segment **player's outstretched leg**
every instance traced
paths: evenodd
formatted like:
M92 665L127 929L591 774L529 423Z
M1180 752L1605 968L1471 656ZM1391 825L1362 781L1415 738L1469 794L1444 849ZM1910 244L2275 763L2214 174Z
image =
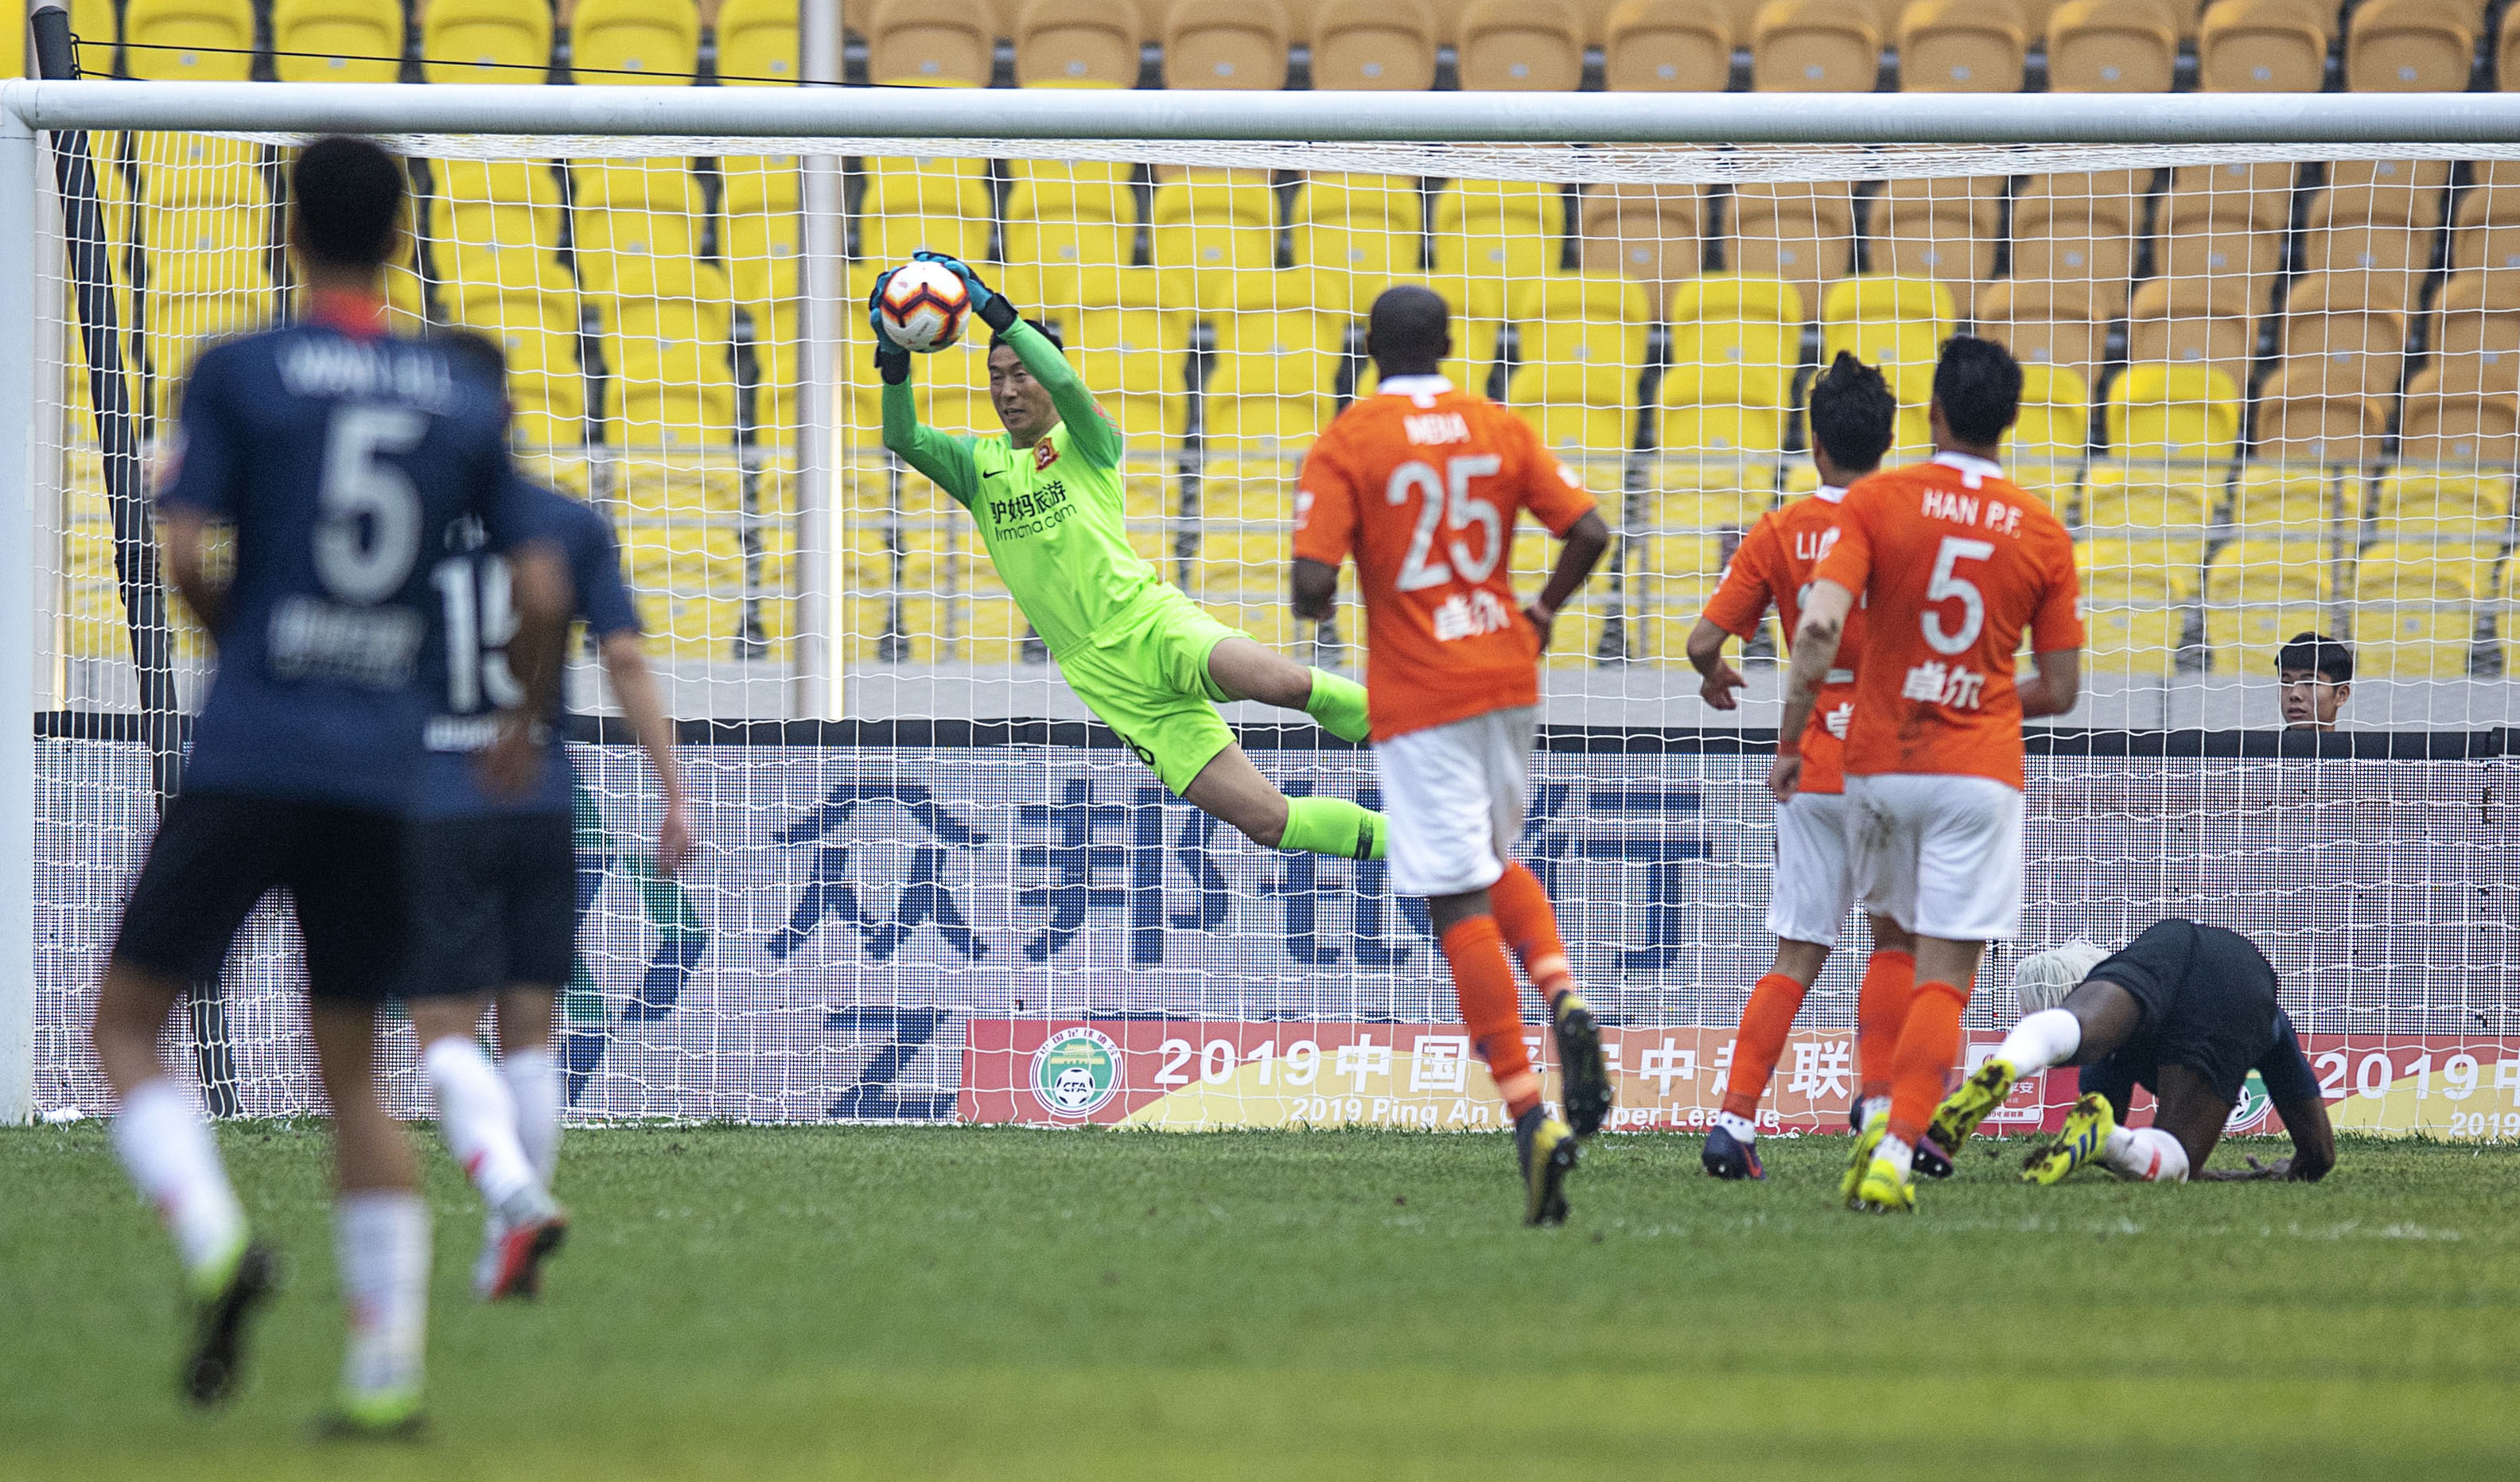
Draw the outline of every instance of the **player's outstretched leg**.
M1488 891L1493 915L1504 937L1523 966L1526 976L1549 1008L1562 1079L1561 1095L1566 1120L1578 1137L1590 1137L1599 1130L1613 1104L1614 1096L1598 1024L1576 986L1552 904L1539 878L1519 861L1507 860L1501 877Z
M1238 745L1228 743L1203 764L1178 795L1265 847L1360 860L1384 858L1387 847L1386 818L1344 798L1324 796L1287 798L1260 772Z
M184 1394L195 1405L216 1405L234 1394L250 1321L276 1287L276 1262L271 1250L256 1239L227 1177L208 1125L158 1060L158 1036L180 992L174 979L115 962L104 977L92 1036L99 1059L121 1103L112 1125L112 1145L137 1189L157 1211L177 1247L193 1317L193 1336L180 1372Z
M1208 651L1205 670L1212 700L1253 700L1306 713L1330 733L1352 742L1363 742L1371 735L1365 687L1320 668L1300 665L1245 637L1235 635L1218 641Z
M2071 1109L2057 1138L2030 1157L2022 1175L2024 1183L2054 1185L2104 1152L2116 1128L2113 1111L2107 1100L2096 1093L2082 1096Z
M475 1000L436 998L412 1000L411 1014L423 1045L422 1060L437 1103L441 1135L501 1224L498 1258L483 1295L491 1300L538 1293L541 1264L564 1241L568 1222L527 1160L519 1134L518 1107L509 1088L472 1033L482 1006Z

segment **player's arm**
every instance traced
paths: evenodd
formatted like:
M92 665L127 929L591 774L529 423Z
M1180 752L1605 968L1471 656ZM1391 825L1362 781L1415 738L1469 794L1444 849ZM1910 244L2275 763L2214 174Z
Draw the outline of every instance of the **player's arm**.
M2078 703L2081 668L2079 648L2039 652L2034 655L2036 674L2018 685L2016 690L2024 719L2066 714Z
M1717 711L1737 709L1736 692L1747 685L1741 673L1722 656L1726 640L1736 637L1747 641L1774 599L1757 551L1774 534L1774 523L1763 516L1754 525L1728 565L1718 589L1691 629L1684 649L1690 663L1701 676L1701 698Z
M659 873L670 876L677 872L690 854L695 839L684 786L675 754L675 730L662 705L654 678L646 658L643 638L635 627L609 633L601 640L599 651L616 701L629 721L657 779L664 805L657 835L654 862Z
M1597 510L1588 510L1557 537L1562 541L1557 560L1540 594L1523 610L1536 629L1544 651L1549 646L1555 616L1591 575L1611 542L1607 527Z
M2256 1067L2270 1099L2294 1145L2294 1156L2262 1165L2254 1156L2247 1158L2248 1169L2211 1170L2195 1176L2214 1181L2281 1180L2317 1183L2335 1167L2336 1158L2334 1136L2316 1073L2302 1050L2289 1016L2278 1010L2276 1043Z
M199 508L183 505L163 506L158 522L168 579L214 642L225 630L227 589L209 577L204 563L210 516Z
M157 476L156 507L168 578L214 643L224 633L227 613L225 585L212 579L206 569L207 531L214 522L233 519L242 490L243 472L238 439L230 435L224 388L232 355L215 347L202 358L187 384L178 427Z
M1823 577L1812 583L1792 642L1783 712L1779 722L1777 762L1772 769L1771 791L1780 802L1790 798L1798 786L1801 763L1800 742L1815 709L1819 693L1834 664L1854 600L1850 588Z
M1508 426L1524 440L1524 505L1561 544L1558 558L1540 594L1523 610L1533 625L1544 652L1550 644L1555 616L1583 586L1609 546L1610 535L1594 499L1576 472L1544 445L1524 422L1508 418ZM1499 538L1509 538L1509 529Z
M509 545L503 553L508 563L517 627L505 650L510 669L521 692L520 702L498 713L494 742L481 757L483 783L495 797L518 798L533 786L544 761L546 718L557 711L567 630L575 609L574 589L564 555L557 543L540 535Z
M911 378L912 356L885 337L878 308L885 282L892 275L888 272L878 279L867 309L874 332L874 362L881 381L881 440L884 447L967 507L976 495L979 480L971 450L973 440L928 428L919 422Z
M1308 450L1299 477L1290 576L1290 606L1297 618L1316 623L1328 621L1334 614L1339 567L1352 549L1358 519L1352 482L1339 453L1336 424Z
M2016 693L2024 719L2066 714L2078 703L2081 673L2080 650L2086 638L2078 607L2079 582L2072 562L2071 546L2063 548L2061 571L2051 583L2031 624L2036 676L2017 685Z
M990 288L968 264L953 256L922 249L913 254L915 260L934 263L955 272L965 283L974 313L1012 348L1030 376L1045 388L1068 432L1070 451L1103 468L1117 468L1124 445L1115 426L1099 410L1091 393L1058 347L1022 320L1019 311L1006 296Z

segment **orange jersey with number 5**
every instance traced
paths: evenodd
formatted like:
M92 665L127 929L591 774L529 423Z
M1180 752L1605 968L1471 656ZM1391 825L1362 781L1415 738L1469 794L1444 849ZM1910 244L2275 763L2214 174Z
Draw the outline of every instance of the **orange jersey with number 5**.
M1435 378L1391 378L1377 393L1353 402L1321 436L1305 460L1296 516L1294 556L1335 566L1353 553L1367 617L1369 718L1375 741L1538 700L1538 635L1521 613L1511 584L1509 551L1517 517L1524 509L1561 538L1596 503L1577 478L1515 414Z
M1742 539L1703 615L1717 626L1746 641L1754 634L1769 605L1775 605L1782 632L1789 647L1814 570L1830 542L1845 491L1828 488L1762 514ZM1860 605L1849 614L1837 654L1800 743L1804 764L1799 789L1822 794L1842 792L1842 744L1852 723L1866 613Z
M1813 575L1854 592L1865 607L1865 643L1843 766L1848 775L1920 774L1984 776L2019 789L2024 782L2020 705L2014 674L2025 629L2039 653L2081 648L2084 641L2071 539L2047 507L2003 478L1996 465L1962 454L1943 453L1933 461L1858 480L1840 508L1837 537Z

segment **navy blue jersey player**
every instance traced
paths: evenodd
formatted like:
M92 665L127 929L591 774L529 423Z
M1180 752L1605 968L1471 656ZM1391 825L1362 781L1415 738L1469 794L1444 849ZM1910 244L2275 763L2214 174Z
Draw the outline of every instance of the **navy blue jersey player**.
M488 1206L484 1244L473 1271L476 1293L487 1299L532 1294L537 1276L536 1229L512 1214L515 1191L529 1180L548 1190L557 1168L562 1079L549 1047L558 993L571 972L578 910L572 807L575 782L558 705L545 715L545 763L533 787L519 797L501 797L483 786L473 755L491 742L498 710L522 698L505 652L518 625L509 561L473 532L474 539L436 560L429 576L437 601L425 667L433 712L425 733L428 756L408 836L419 950L412 965L431 992L414 999L412 1015L451 1137L480 1152L465 1160ZM519 478L513 512L537 542L563 558L573 609L596 644L623 712L646 746L662 797L656 867L671 876L690 849L691 829L672 744L609 526L587 505ZM493 341L460 330L441 337L446 349L504 385L505 356ZM488 1098L468 1094L487 1071L474 1032L485 1001L496 995L500 1075ZM505 1138L472 1135L471 1117L505 1118L527 1166L508 1164Z
M359 1428L394 1427L418 1416L428 1233L410 1145L381 1105L372 1074L377 1005L397 983L407 940L402 820L419 775L427 704L420 685L432 556L462 527L514 552L520 636L512 650L535 696L554 686L566 581L547 553L519 545L498 386L435 346L385 332L382 271L400 244L406 190L402 162L371 142L333 138L308 146L292 165L291 244L309 296L301 322L212 346L196 363L158 498L169 574L218 646L216 674L196 727L186 785L167 810L126 905L102 986L92 1037L121 1107L112 1127L117 1153L176 1238L197 1313L184 1385L198 1404L231 1392L245 1320L271 1286L271 1257L248 1228L205 1124L158 1059L158 1035L185 983L215 976L242 919L270 890L292 895L304 946L313 1045L334 1114L340 1193L335 1211L351 1329L338 1414ZM539 764L525 728L530 696L502 724L490 757L512 786ZM223 586L206 575L202 549L213 522L235 527L235 574Z

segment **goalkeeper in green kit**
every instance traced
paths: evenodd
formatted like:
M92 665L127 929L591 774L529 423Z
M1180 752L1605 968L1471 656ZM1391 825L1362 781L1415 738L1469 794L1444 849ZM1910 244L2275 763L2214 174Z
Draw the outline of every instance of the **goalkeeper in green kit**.
M921 250L914 258L954 270L968 286L973 313L994 332L988 358L991 401L1007 429L1005 436L963 437L920 426L910 382L911 355L885 337L878 308L889 272L877 282L869 307L882 380L882 444L967 508L1000 576L1081 699L1126 742L1171 791L1263 846L1358 859L1384 857L1385 819L1342 798L1286 798L1249 760L1215 707L1222 700L1253 700L1308 713L1332 734L1354 742L1368 737L1366 690L1350 680L1293 662L1208 616L1129 546L1123 526L1122 438L1064 358L1061 345L957 258Z

